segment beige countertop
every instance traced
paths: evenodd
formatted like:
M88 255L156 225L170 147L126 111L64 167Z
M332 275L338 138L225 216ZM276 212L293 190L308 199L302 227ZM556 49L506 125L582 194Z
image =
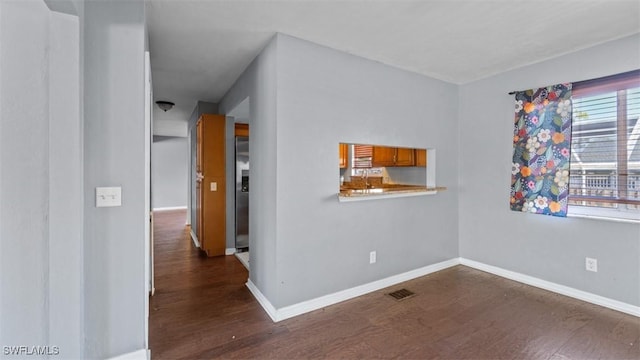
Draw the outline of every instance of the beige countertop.
M415 185L391 184L386 184L380 187L372 187L367 189L348 186L341 186L340 191L338 194L339 200L357 200L354 198L379 198L424 195L434 194L447 188L443 187L431 187Z

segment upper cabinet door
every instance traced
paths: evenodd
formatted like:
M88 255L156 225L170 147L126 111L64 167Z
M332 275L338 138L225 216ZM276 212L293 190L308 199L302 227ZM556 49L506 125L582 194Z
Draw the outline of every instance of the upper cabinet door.
M413 148L396 148L396 155L395 166L415 166L414 153L415 152Z
M383 146L373 146L372 162L372 166L376 167L395 166L396 152L396 148Z
M373 153L372 166L377 167L387 167L410 166L415 166L414 148L402 148L379 146L373 146Z
M415 165L421 167L426 167L427 163L427 153L426 149L416 149L415 153L416 159L415 161Z

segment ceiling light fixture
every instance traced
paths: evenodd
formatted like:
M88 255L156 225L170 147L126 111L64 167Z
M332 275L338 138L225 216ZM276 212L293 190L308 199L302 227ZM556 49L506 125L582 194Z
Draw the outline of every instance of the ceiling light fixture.
M165 112L166 112L174 107L176 105L172 102L166 101L156 101L157 106L162 110Z

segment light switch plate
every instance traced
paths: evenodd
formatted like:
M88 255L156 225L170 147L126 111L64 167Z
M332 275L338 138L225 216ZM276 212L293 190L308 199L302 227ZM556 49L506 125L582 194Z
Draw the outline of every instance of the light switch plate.
M96 207L116 207L122 205L121 187L96 187Z
M210 191L217 191L217 182L211 182L210 185Z

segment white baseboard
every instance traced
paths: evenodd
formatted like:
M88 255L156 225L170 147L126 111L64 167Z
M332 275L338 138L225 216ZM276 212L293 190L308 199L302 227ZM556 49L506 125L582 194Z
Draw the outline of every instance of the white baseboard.
M200 244L195 233L194 232L192 228L190 231L191 238L194 244L197 248L200 248Z
M236 248L226 248L225 253L225 255L232 255L236 253Z
M246 284L247 287L254 296L258 302L263 308L268 315L269 315L273 322L277 322L284 319L278 319L277 311L273 305L270 302L253 283L250 278Z
M276 309L254 284L249 280L246 285L264 309L274 322L280 321L325 307L375 291L442 270L459 264L459 258L452 259L389 277L369 283L299 303Z
M179 206L177 207L165 207L153 208L153 211L163 211L180 210L185 210L188 208L185 206Z
M277 322L309 312L388 287L460 264L466 266L525 284L543 289L635 316L640 317L640 307L587 292L526 275L464 258L455 258L369 283L303 302L276 309L249 278L246 285L263 308L273 321Z
M573 288L519 273L464 258L460 258L459 263L463 265L526 284L587 302L639 317L640 317L640 307L629 304Z
M145 349L141 349L136 351L124 354L114 357L107 359L110 360L148 360L151 358L150 355L150 350Z

